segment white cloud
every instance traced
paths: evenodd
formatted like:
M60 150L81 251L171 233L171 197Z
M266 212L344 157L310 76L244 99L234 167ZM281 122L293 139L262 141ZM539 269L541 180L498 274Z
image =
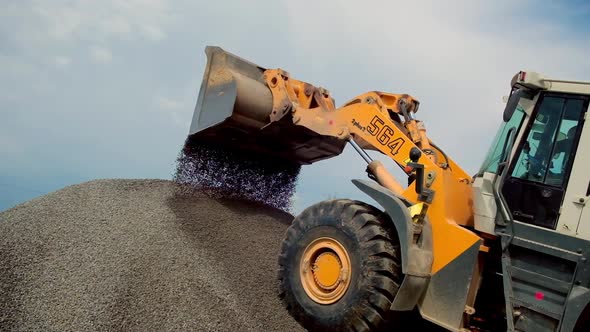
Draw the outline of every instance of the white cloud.
M168 36L166 34L160 27L152 25L142 25L141 27L140 25L140 30L143 34L145 36L149 39L153 41L159 41L164 39Z
M92 60L96 63L106 64L112 61L112 52L108 49L103 47L93 46L90 51Z
M174 124L178 127L187 129L188 130L191 121L187 121L187 119L182 112L176 111L170 111L170 115Z
M33 64L20 57L16 57L7 55L0 53L0 78L6 79L6 83L7 82L20 76L26 76L33 75L39 68Z
M184 105L180 102L175 100L160 96L158 96L157 98L156 96L154 103L155 103L157 107L167 110L176 110L184 108Z
M165 39L167 35L165 31L170 24L174 22L171 10L170 0L129 0L125 1L113 0L88 0L72 2L34 0L21 6L13 5L10 10L24 17L35 18L27 28L24 43L31 42L42 44L53 42L72 43L82 41L98 42L105 43L115 40L132 40L143 39L156 42Z
M185 102L184 102L168 98L167 97L157 96L154 100L154 105L158 108L164 111L171 119L175 126L188 129L190 124L191 110L189 106L188 108Z
M40 34L46 34L49 38L60 41L68 40L74 37L76 33L80 31L81 26L87 22L89 18L89 13L77 9L77 8L64 5L60 6L55 4L49 5L42 2L33 3L32 10L33 14L38 18L39 22L37 28L43 29L36 32Z
M71 58L66 56L58 56L54 57L55 66L62 67L68 66L71 62Z
M130 35L133 29L130 21L123 17L119 16L112 17L108 17L99 21L98 23L99 27L98 28L106 33L106 34L120 37Z

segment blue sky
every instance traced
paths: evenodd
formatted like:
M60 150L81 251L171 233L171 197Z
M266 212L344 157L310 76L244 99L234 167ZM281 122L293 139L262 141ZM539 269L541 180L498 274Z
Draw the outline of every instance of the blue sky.
M589 44L590 8L584 1L559 2L499 1L480 3L469 1L438 2L354 1L245 1L99 0L57 1L7 0L0 7L0 210L71 184L98 178L170 178L176 157L187 133L206 62L204 46L214 44L267 68L283 67L296 78L329 88L339 105L365 91L376 90L412 94L422 102L418 117L425 121L430 136L470 173L475 173L501 120L502 96L506 94L511 76L520 69L535 70L554 77L590 80ZM349 148L340 157L304 167L295 200L295 211L327 197L364 198L348 180L365 176L363 161Z

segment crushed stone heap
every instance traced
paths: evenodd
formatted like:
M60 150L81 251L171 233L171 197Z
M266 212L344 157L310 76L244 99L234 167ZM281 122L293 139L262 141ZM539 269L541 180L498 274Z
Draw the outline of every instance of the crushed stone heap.
M289 214L266 205L229 199L218 199L170 181L158 180L99 180L68 187L22 204L0 214L0 331L302 331L301 327L290 317L278 300L276 280L277 256L284 233L292 218Z

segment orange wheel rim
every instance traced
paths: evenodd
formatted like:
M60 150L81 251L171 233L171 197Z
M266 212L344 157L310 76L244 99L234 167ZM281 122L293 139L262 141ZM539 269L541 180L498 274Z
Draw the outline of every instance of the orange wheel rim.
M350 284L351 269L351 265L349 256L343 245L335 239L327 237L322 237L311 242L305 249L300 266L300 278L304 289L308 296L314 301L321 304L331 304L337 301L344 295Z

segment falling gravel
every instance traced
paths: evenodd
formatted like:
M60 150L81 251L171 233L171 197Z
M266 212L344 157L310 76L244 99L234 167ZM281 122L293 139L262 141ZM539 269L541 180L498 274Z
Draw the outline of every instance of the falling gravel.
M283 161L254 151L241 151L200 139L195 135L188 137L176 163L176 169L173 179L179 183L189 185L214 198L219 197L241 199L254 201L286 211L291 209L292 200L301 166L295 163Z
M22 204L0 214L0 331L33 331L298 331L302 330L281 305L276 294L276 264L279 245L292 216L277 209L260 204L229 199L214 198L176 183L162 180L99 180L72 186Z

